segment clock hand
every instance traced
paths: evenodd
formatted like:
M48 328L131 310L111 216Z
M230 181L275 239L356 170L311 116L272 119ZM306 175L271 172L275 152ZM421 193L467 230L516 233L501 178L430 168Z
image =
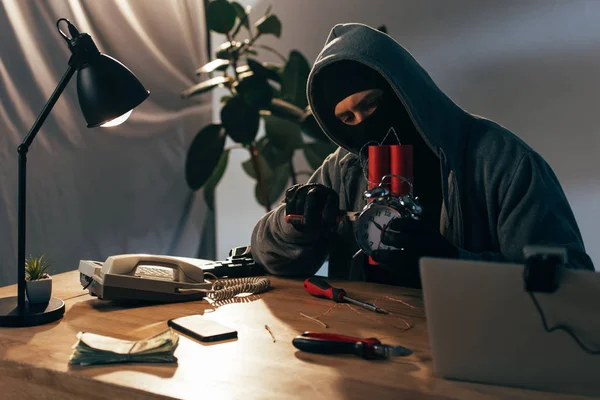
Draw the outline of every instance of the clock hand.
M385 227L383 227L379 224L373 220L372 222L379 230L383 232L384 228Z

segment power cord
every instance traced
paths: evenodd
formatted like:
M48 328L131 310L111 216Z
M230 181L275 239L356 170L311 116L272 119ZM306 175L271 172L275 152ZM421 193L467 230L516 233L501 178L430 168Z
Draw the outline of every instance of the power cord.
M525 285L525 290L529 295L541 319L544 330L548 333L560 330L566 332L579 346L585 353L592 355L600 355L600 350L594 350L585 345L581 340L568 326L561 324L549 328L544 312L533 292L539 292L552 293L559 288L560 272L564 261L555 255L540 255L538 254L527 258L523 274Z
M581 340L568 326L560 324L553 327L549 328L544 314L535 296L532 292L528 292L541 318L544 330L549 333L559 330L566 332L579 346L583 351L589 354L594 355L600 355L600 350L593 350L586 346Z

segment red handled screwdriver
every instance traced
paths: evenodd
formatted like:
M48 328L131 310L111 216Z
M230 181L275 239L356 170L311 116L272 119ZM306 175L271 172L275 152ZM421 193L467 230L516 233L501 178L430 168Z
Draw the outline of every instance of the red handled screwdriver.
M314 296L319 297L327 298L339 303L345 301L368 309L378 313L387 314L386 311L372 304L360 301L346 296L346 290L339 288L334 288L324 280L316 277L312 277L304 280L304 287L307 292Z

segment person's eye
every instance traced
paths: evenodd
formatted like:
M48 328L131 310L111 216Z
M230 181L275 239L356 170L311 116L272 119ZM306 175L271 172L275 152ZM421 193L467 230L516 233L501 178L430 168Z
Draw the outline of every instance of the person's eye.
M346 124L351 124L354 119L354 118L353 114L348 114L342 117L342 122Z

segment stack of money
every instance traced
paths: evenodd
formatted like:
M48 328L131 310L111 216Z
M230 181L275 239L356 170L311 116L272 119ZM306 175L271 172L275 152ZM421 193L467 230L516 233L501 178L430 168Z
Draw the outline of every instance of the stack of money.
M77 335L78 342L73 346L73 352L68 363L78 365L88 365L114 363L134 362L153 363L168 363L177 361L174 352L178 344L179 336L169 329L147 339L135 341L128 341L86 332L79 332Z

